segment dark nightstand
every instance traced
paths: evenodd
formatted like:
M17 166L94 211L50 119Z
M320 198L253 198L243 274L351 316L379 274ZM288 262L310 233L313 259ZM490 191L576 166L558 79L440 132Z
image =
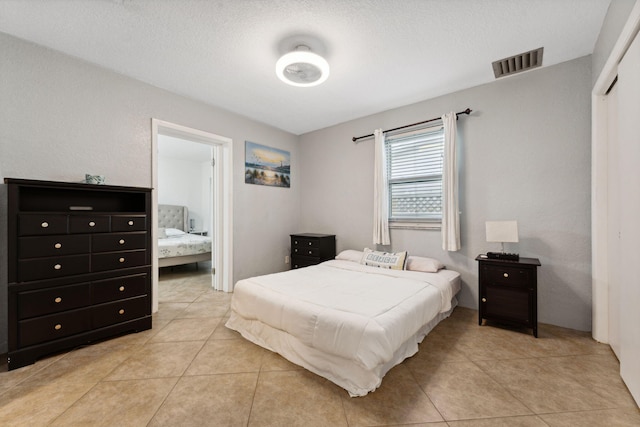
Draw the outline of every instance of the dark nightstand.
M538 337L537 324L537 267L541 265L540 261L535 258L521 258L517 261L513 261L494 259L489 259L479 255L476 259L479 263L479 324L482 325L483 319L514 324L531 328L534 336Z
M335 258L336 252L335 235L331 235L308 233L294 234L290 235L291 239L291 268L294 269L318 264L325 261Z

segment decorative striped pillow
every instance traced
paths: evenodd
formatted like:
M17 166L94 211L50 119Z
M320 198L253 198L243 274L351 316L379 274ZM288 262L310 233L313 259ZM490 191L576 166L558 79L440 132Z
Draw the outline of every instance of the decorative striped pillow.
M407 257L407 251L393 253L374 251L368 248L364 248L364 253L361 260L361 264L376 267L389 269L404 270Z

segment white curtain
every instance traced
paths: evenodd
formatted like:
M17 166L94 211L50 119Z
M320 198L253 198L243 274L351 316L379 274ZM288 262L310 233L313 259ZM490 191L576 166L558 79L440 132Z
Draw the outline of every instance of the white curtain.
M373 244L389 245L390 243L388 220L388 183L386 171L386 153L384 141L385 137L381 129L374 130L375 143L374 168L374 207L373 230Z
M459 210L458 205L458 178L456 152L456 129L457 117L454 112L450 112L442 116L445 140L444 149L443 184L442 229L442 248L447 251L457 251L461 248L460 239Z

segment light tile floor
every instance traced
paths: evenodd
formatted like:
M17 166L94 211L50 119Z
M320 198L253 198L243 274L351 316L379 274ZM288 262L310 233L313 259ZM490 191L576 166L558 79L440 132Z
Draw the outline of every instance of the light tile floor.
M6 363L0 367L0 426L80 425L105 426L417 426L640 426L640 412L619 376L619 364L608 346L594 342L589 334L542 324L538 340L530 334L494 326L477 326L477 311L459 307L426 338L417 354L391 370L378 390L362 398L350 398L343 389L245 340L224 326L232 296L211 290L206 265L197 271L191 266L160 272L160 310L154 317L153 329L51 356L32 365L7 373Z

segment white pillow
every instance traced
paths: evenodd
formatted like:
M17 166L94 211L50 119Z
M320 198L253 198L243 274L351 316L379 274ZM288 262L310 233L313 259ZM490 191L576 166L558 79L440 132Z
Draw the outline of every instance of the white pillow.
M432 258L416 256L409 256L406 265L406 270L426 272L430 272L435 273L444 268L444 265L439 261Z
M387 252L382 252L374 251L368 248L364 248L364 253L361 260L361 264L375 267L398 270L404 270L407 255L407 251L393 253Z
M178 229L172 228L166 228L165 230L166 236L170 238L179 236L187 234L183 231Z
M363 252L362 251L352 250L345 250L341 252L334 258L337 260L343 260L350 261L358 263L360 263L363 256Z
M164 228L158 228L158 238L162 239L163 238L167 238L166 229Z

